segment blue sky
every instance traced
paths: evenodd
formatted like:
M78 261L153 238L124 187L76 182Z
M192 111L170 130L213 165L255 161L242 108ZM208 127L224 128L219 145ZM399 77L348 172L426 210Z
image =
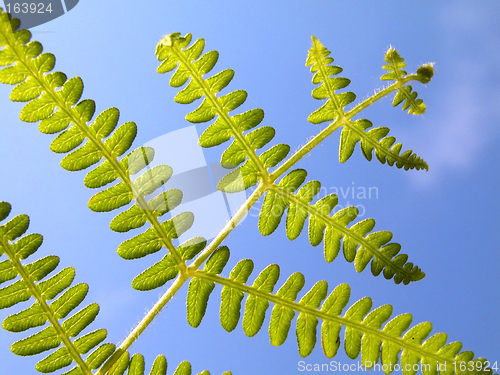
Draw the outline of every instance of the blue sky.
M415 323L431 321L436 332L447 332L450 341L462 341L464 348L492 361L500 361L498 312L500 292L498 244L500 240L498 158L500 101L499 2L445 1L395 2L342 1L162 2L103 2L84 0L66 15L33 29L33 37L57 58L56 69L84 79L84 98L95 99L98 113L113 105L121 110L120 122L135 121L139 128L134 147L190 125L183 117L196 106L176 104L172 99L179 90L168 86L169 76L156 74L155 45L164 34L177 31L206 39L206 51L216 49L221 55L213 73L230 67L237 73L225 93L241 88L249 92L247 101L237 112L259 107L265 110L264 125L276 127L274 143L288 143L293 151L325 127L308 123L307 116L322 104L311 97L311 74L304 64L313 34L320 39L352 82L349 88L361 101L381 86L383 54L391 44L400 51L412 72L422 63L435 62L435 76L429 85L413 85L428 106L424 116L411 116L391 105L392 98L385 98L362 114L377 126L388 126L405 149L412 149L429 163L430 172L401 170L364 159L358 147L347 164L338 163L338 132L331 136L296 166L308 168L308 179L317 179L331 192L339 191L339 203L363 206L365 215L377 220L376 230L390 230L407 255L428 274L424 280L404 287L366 272L359 274L342 257L326 265L320 248L310 246L305 232L294 242L287 240L283 224L268 238L259 234L254 210L227 240L232 255L224 274L240 259L251 258L255 263L254 279L259 271L273 262L281 266L280 286L293 271L305 274L307 291L318 280L327 280L330 289L347 281L352 289L351 303L370 295L375 305L392 304L395 314L413 313ZM22 123L18 118L22 105L8 101L10 87L2 85L0 89L0 175L0 200L11 202L14 214L27 213L31 218L30 230L44 235L44 243L37 255L60 255L61 267L75 266L78 282L87 282L91 288L86 302L98 302L102 309L92 328L107 328L110 343L122 341L165 289L141 293L130 288L132 278L160 258L160 254L129 262L116 255L117 246L132 235L113 233L108 226L114 214L93 214L86 205L93 192L83 186L84 172L68 173L58 165L62 157L48 150L53 137L39 133L36 124ZM186 323L185 286L130 350L144 354L149 368L157 354L166 354L171 374L179 362L189 359L196 373L206 368L214 375L230 369L235 374L297 374L300 360L293 328L285 344L277 348L270 345L267 332L270 310L260 334L247 339L240 325L231 333L225 332L218 319L220 288L215 289L200 328L194 329ZM0 331L2 372L11 375L35 373L34 364L41 358L19 358L7 351L11 343L24 336ZM340 196L351 187L370 189L378 193L363 199ZM329 363L318 344L305 363ZM217 162L223 147L203 151L207 163ZM333 361L353 363L341 349ZM196 126L200 135L206 125ZM0 310L2 321L8 313Z

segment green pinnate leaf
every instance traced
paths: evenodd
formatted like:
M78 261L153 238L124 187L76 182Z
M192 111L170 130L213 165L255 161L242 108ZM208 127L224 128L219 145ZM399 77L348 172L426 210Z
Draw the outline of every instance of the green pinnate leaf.
M80 354L85 354L95 347L100 343L106 339L107 335L107 331L104 329L99 329L80 337L74 341L74 344Z
M191 375L191 371L192 371L190 363L186 361L182 361L176 369L173 375Z
M59 109L46 118L41 121L38 128L40 132L47 134L54 134L64 130L69 126L71 122L71 118L66 115L68 114L64 111ZM55 145L56 149L62 147L58 145Z
M145 363L144 358L140 353L139 355L138 353L133 355L130 361L129 368L127 374L128 375L144 375L145 367Z
M250 295L247 299L245 306L245 309L243 321L243 330L248 337L252 337L256 335L261 328L264 320L266 311L269 306L269 302L265 299ZM265 293L271 293L279 277L279 267L276 265L271 265L262 271L252 285L256 289Z
M30 77L13 88L9 97L9 99L15 102L25 102L30 101L38 97L43 93L43 89L36 80Z
M103 344L91 353L87 358L86 362L90 369L98 369L105 361L115 350L115 344L106 343L108 344Z
M5 224L0 227L0 236L3 236L7 241L12 241L24 234L28 228L29 224L29 217L26 215L18 215Z
M277 228L285 211L289 204L289 201L279 194L271 190L266 196L263 203L259 217L259 224L258 222L259 230L262 235L266 236L272 234Z
M331 77L343 71L340 67L330 65L334 60L330 55L331 53L316 37L312 36L312 46L308 54L306 62L306 66L310 66L311 73L314 73L312 82L315 84L320 84L320 86L313 90L312 96L318 100L328 99L319 109L315 111L309 116L308 121L314 124L319 124L326 121L332 121L344 114L344 108L355 100L356 96L353 92L336 93L336 91L348 86L350 82L349 79L341 77Z
M166 165L159 165L147 170L132 183L132 187L135 197L141 197L146 196L152 193L157 189L166 183L170 178L173 172L172 168Z
M93 322L99 311L99 306L95 303L85 307L68 319L62 324L62 328L66 331L66 334L70 337L75 337L84 329L91 323Z
M241 303L244 296L243 292L231 288L223 287L221 295L221 299L220 318L222 327L229 332L233 331L236 327L240 319ZM253 262L248 259L239 261L231 272L229 277L230 279L240 283L245 283L252 272L254 267Z
M59 297L49 305L55 317L59 319L65 318L68 314L80 304L88 293L88 285L83 283L75 285L67 290Z
M15 252L16 257L20 259L20 260L28 258L31 255L40 247L43 241L43 237L39 234L32 233L22 237L11 246Z
M123 375L129 366L130 358L130 356L128 352L123 353L120 357L111 368L109 372L109 375Z
M84 140L85 136L81 129L77 125L73 125L67 130L57 136L51 143L50 148L53 152L60 153L66 153L74 149L80 145Z
M133 194L132 193L124 182L121 182L116 185L112 187L102 191L93 196L89 201L88 205L91 210L97 212L108 212L123 206L131 202L133 198Z
M6 219L10 213L11 211L11 206L9 203L2 201L0 201L0 221L2 221Z
M55 269L59 263L59 257L51 255L53 256L47 256L25 266L24 268L30 279L37 281L41 280Z
M161 355L159 355L156 357L149 375L166 375L167 369L167 362L165 356Z
M290 150L290 146L283 144L279 144L272 147L260 155L260 159L262 163L266 168L270 168L275 166L285 158L288 154Z
M46 373L54 372L62 368L69 366L73 361L73 359L69 351L66 347L62 347L57 350L36 364L36 368L39 372Z
M11 350L14 354L22 356L29 356L39 354L45 351L55 348L59 346L61 342L61 340L56 331L51 325L45 329L27 338L20 340L16 342L11 346Z
M206 312L206 309L209 297L215 286L214 282L204 280L197 278L193 278L189 284L186 307L187 305L187 320L190 325L195 328L199 326Z
M112 134L110 138L105 141L104 145L109 149L113 156L118 157L125 153L130 147L137 134L137 127L135 123L131 122L127 122L122 125Z
M7 260L0 262L0 284L10 280L14 279L18 274L14 266L10 260Z
M0 309L8 308L17 304L18 303L23 302L29 299L31 295L29 291L23 282L20 280L6 287L0 289Z
M170 280L174 279L178 273L178 269L176 264L171 255L167 255L161 260L150 267L133 279L132 286L134 289L143 291L150 290L157 288L163 285Z
M14 85L19 83L25 80L30 74L25 70L23 68L20 64L16 64L16 65L1 69L0 72L0 82L6 84Z
M295 311L290 308L277 304L273 307L269 329L270 341L273 346L278 346L283 344L288 336L288 333L290 329L292 320L295 315ZM290 276L282 287L278 291L276 295L286 300L295 301L299 292L304 286L305 281L304 276L300 273L296 272Z
M8 331L13 332L22 332L30 328L38 327L43 325L47 322L47 317L44 311L39 303L34 303L33 305L26 309L16 314L13 314L7 317L2 324L2 328Z
M118 122L119 116L119 110L113 107L107 109L98 115L97 117L89 127L96 135L98 138L102 139L110 135L112 131L116 128ZM113 145L116 145L117 141L113 140Z
M297 319L297 327L296 332L299 349L299 354L303 357L308 356L312 351L316 343L316 338L317 334L316 329L318 324L318 320L317 318L306 313L301 312ZM314 285L311 289L298 303L316 310L327 294L328 285L327 285L326 281L320 281Z
M66 105L71 106L75 105L80 99L83 92L83 82L80 77L73 77L66 81L62 87L62 88L58 93L60 97Z
M95 144L91 142L87 142L85 145L73 152L64 157L61 162L61 166L65 169L71 171L77 171L85 169L97 163L101 160L102 156Z

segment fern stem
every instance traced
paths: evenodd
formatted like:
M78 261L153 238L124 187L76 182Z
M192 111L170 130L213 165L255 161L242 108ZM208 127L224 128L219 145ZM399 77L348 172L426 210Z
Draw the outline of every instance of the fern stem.
M101 154L113 167L118 174L120 179L126 184L128 190L133 194L132 184L129 176L122 166L103 142L96 137L86 124L81 122L79 118L75 115L75 111L64 102L51 88L47 83L43 76L33 69L27 58L23 54L18 51L16 43L12 42L9 35L2 34L6 37L7 42L16 54L18 62L22 63L33 78L35 78L46 94L50 95L59 108L64 111L85 135L87 139L95 145ZM139 207L144 213L148 221L159 235L163 243L175 260L177 265L181 270L186 268L185 263L168 237L162 228L156 216L152 214L149 210L143 210L142 207L148 207L144 197L138 197L136 200Z
M454 362L454 357L442 357L430 351L428 351L420 345L414 345L402 338L398 337L393 337L384 333L383 331L352 321L344 317L330 315L320 310L318 310L302 305L296 302L285 299L274 294L263 292L254 287L228 279L216 274L209 273L199 270L194 273L193 277L197 277L217 283L223 286L241 291L249 295L264 299L277 305L285 306L295 311L309 315L326 321L330 321L343 325L341 326L352 328L365 334L369 334L377 337L383 341L388 341L403 349L417 353L422 357L435 360L440 363L450 362Z
M145 316L125 339L120 345L110 358L106 361L95 375L105 375L109 370L137 339L148 326L160 312L163 308L172 298L190 276L186 273L180 273L168 289L148 312Z
M348 120L344 119L338 119L333 122L324 129L317 135L303 146L291 156L282 164L274 171L269 175L269 180L273 183L282 175L299 161L307 154L317 146L325 139L336 130L345 124Z
M216 109L216 113L220 116L231 130L232 134L234 137L244 149L247 155L258 169L261 175L263 181L267 181L270 178L267 170L252 147L248 144L244 136L234 124L228 112L223 109L220 104L215 95L208 86L206 82L196 69L194 69L193 65L187 60L183 54L178 52L178 48L174 43L172 50L179 60L190 73L191 78L195 80L202 89L206 98L209 100Z
M413 80L421 81L421 77L416 74L412 74L404 77L390 85L382 89L370 97L361 102L354 107L352 109L345 113L345 117L349 119L353 118L357 114L377 101L383 97L401 88L405 84Z
M398 89L406 83L412 80L420 80L420 77L415 74L413 75L408 75L400 81L396 82L389 86L381 90L372 96L366 99L347 112L341 117L338 118L324 129L292 155L274 171L269 176L269 181L274 182L285 173L306 155L317 146L332 133L341 127L348 125L351 118L383 97ZM376 149L380 148L377 143L373 145Z
M58 320L54 315L51 309L48 305L34 281L29 277L19 259L15 256L15 252L11 248L9 243L2 236L0 239L0 246L3 247L4 251L12 263L25 284L44 312L47 319L57 333L63 344L68 350L72 358L77 364L84 374L88 375L92 375L92 371L87 364L82 358L65 331L60 324Z
M203 251L195 259L188 267L189 272L197 270L231 232L246 215L249 210L266 191L266 185L261 182L251 195L247 199L219 233Z

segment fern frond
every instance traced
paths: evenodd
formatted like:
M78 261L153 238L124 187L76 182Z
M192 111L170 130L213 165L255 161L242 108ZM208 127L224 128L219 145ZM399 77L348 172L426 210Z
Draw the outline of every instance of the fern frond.
M428 170L428 164L411 150L408 150L401 153L402 143L396 143L396 138L392 136L387 136L390 130L386 127L379 127L367 130L372 127L372 123L368 120L364 119L360 119L355 121L349 121L343 128L341 134L339 152L339 159L342 164L350 158L354 151L356 144L360 141L361 150L363 155L368 161L372 161L373 150L375 150L375 155L382 164L386 163L392 167L395 163L397 168L404 168L405 170L414 169L418 170L423 169Z
M296 239L304 228L306 219L309 218L308 232L310 245L317 246L324 241L324 253L326 262L332 262L337 256L342 246L345 259L350 262L354 262L357 272L362 272L371 261L371 270L373 275L377 276L383 272L385 279L393 279L398 284L402 282L405 284L422 279L426 275L418 267L407 261L409 256L399 253L401 246L396 243L389 243L392 238L392 233L387 231L371 232L376 224L374 219L366 219L358 222L351 226L346 227L358 217L358 210L354 207L346 207L331 215L338 202L338 195L330 194L312 203L313 199L318 195L321 189L321 184L317 181L310 181L300 187L306 180L307 172L302 169L296 169L287 174L278 184L273 184L264 200L259 217L259 230L265 236L273 233L278 227L286 210L286 235L291 240Z
M332 77L342 72L342 68L330 64L334 61L330 56L331 52L325 47L321 43L316 37L312 36L313 45L306 60L306 66L311 66L310 70L314 75L312 80L313 84L320 84L320 86L313 90L312 95L317 101L327 99L323 106L311 114L307 120L314 124L318 124L328 121L334 121L335 128L342 127L339 150L339 161L344 164L351 156L357 143L361 141L361 149L363 154L368 161L372 160L373 149L378 160L391 166L395 164L398 168L411 169L428 169L427 163L410 150L401 153L402 143L395 144L396 138L388 136L389 130L386 126L366 130L372 127L372 123L364 119L352 121L350 112L345 112L344 107L354 101L355 95L351 92L345 92L338 94L337 90L347 87L351 83L349 79L341 77ZM385 75L382 79L394 79L392 77L397 75L398 79L402 79L405 71L396 70L402 66L396 62L393 68L397 71ZM399 90L407 90L408 86L404 86Z
M55 256L47 256L28 264L20 262L34 254L42 243L42 236L38 234L24 235L29 225L29 218L25 215L18 215L0 227L0 254L4 254L9 258L0 263L0 284L18 278L20 279L0 289L0 308L8 308L33 297L35 301L31 306L6 318L1 327L11 332L23 332L33 328L45 326L48 321L49 326L30 336L14 343L10 350L17 355L26 356L36 355L63 345L36 364L36 369L43 373L50 373L66 367L75 362L80 374L91 374L91 370L99 367L115 350L115 344L105 344L98 346L107 336L106 329L99 329L80 336L82 331L93 322L99 311L99 306L95 303L88 305L69 317L70 313L82 303L88 291L88 285L82 283L71 286L75 276L75 268L66 268L54 274L60 259ZM0 202L0 221L6 220L12 207L7 202ZM85 360L81 356L96 348Z
M313 84L320 84L320 86L313 90L312 95L315 99L319 100L328 99L325 104L309 116L308 121L314 124L319 124L326 121L332 121L345 115L344 108L355 100L356 96L353 92L345 92L338 94L335 92L346 87L351 83L349 79L342 77L332 77L342 72L342 68L338 66L330 65L334 60L330 55L331 53L316 37L312 36L312 47L309 51L305 66L311 66L310 70L314 75L312 80Z
M247 258L237 263L227 278L206 270L197 270L193 276L197 283L211 286L206 296L206 301L215 283L222 285L220 316L222 326L229 331L234 330L240 318L243 298L247 294L242 325L246 335L251 337L258 333L262 327L270 303L274 304L269 325L269 337L272 345L279 346L286 341L294 316L298 314L296 325L296 336L300 355L306 358L313 350L320 335L323 352L329 359L335 356L341 343L341 328L345 328L343 340L346 353L352 360L361 356L361 362L366 369L371 369L380 361L386 373L392 373L397 365L406 373L415 374L417 370L406 370L417 368L419 364L426 374L455 374L453 363L467 362L482 363L477 368L484 369L486 360L482 358L474 358L474 354L469 351L460 352L462 345L459 341L446 344L447 334L438 333L428 338L433 324L426 322L410 327L413 317L409 314L404 314L391 318L393 306L387 305L372 309L372 300L368 297L364 297L347 308L350 296L350 287L346 284L339 285L329 295L327 281L319 281L296 302L298 294L304 287L304 276L298 272L291 275L276 293L272 294L279 277L279 267L274 264L262 270L252 284L245 284L253 269L253 262ZM470 372L480 374L492 374L491 368L484 371ZM441 370L443 364L447 364L446 371ZM321 328L318 333L318 324Z
M290 148L287 144L278 144L259 155L255 151L261 149L273 139L275 132L273 128L268 126L258 128L248 133L244 133L258 126L264 118L264 112L260 109L253 109L240 114L230 115L230 113L245 102L248 93L242 90L237 90L222 96L218 95L230 82L235 74L232 70L227 69L208 78L203 77L214 68L218 58L218 51L211 51L202 55L205 44L204 39L199 39L189 46L192 38L191 33L182 38L179 33L173 33L164 37L159 43L156 50L158 60L162 61L158 69L158 73L166 73L176 69L170 80L170 85L174 87L181 87L189 80L188 84L173 98L177 103L188 104L204 97L199 107L185 116L187 120L194 123L208 122L218 117L200 136L199 143L202 147L214 147L235 138L231 144L222 155L221 164L227 168L234 168L244 163L242 166L226 175L218 184L218 189L225 192L235 192L244 190L257 184L260 179L266 179L268 175L268 169L274 167L288 155Z
M107 374L112 375L123 375L128 368L127 375L144 375L146 367L143 355L136 353L130 358L129 352L125 352L115 364L111 368ZM151 375L167 375L167 361L164 355L158 355L154 361L151 369L148 374ZM177 367L173 373L173 375L192 375L192 369L191 364L187 361L182 361ZM205 370L197 375L210 375L210 373ZM221 375L231 375L231 371L226 371Z
M408 110L409 114L419 115L425 113L426 107L422 99L417 99L418 93L413 91L412 86L409 85L403 86L404 82L403 79L408 73L403 69L407 65L404 61L404 58L399 54L397 50L392 47L390 47L384 56L384 60L387 64L382 67L385 70L390 71L381 77L381 80L393 80L398 82L402 85L398 89L393 101L394 108L403 102L402 110ZM422 83L428 83L433 75L433 70L432 65L427 64L417 69L417 73Z
M110 224L111 230L123 232L142 227L147 221L152 225L143 234L121 244L118 253L128 259L142 257L166 247L176 267L183 267L184 261L172 242L190 227L193 221L192 214L185 212L165 222L160 222L159 218L180 204L183 194L177 189L161 192L153 198L149 196L163 187L172 175L172 170L169 166L161 165L152 168L148 167L154 156L154 150L149 147L141 147L127 154L136 136L137 128L133 122L127 122L118 127L119 111L115 108L107 109L94 118L95 102L88 99L80 100L83 92L83 81L78 77L68 79L62 72L52 72L55 64L55 57L49 53L43 53L40 43L31 40L31 33L26 30L16 31L16 21L10 19L9 14L1 12L0 17L0 41L1 55L10 57L0 59L0 66L7 66L0 70L0 82L15 85L10 96L13 101L28 102L21 111L20 119L27 122L40 122L39 129L42 133L51 134L59 133L49 146L54 153L68 153L61 161L61 166L68 171L84 170L100 162L102 163L86 174L84 184L90 188L100 188L119 180L115 185L97 193L89 201L89 209L98 212L111 211L133 203L129 208L115 217ZM165 275L159 275L157 281L170 279L171 271L165 271ZM148 288L161 285L149 282ZM135 180L131 177L144 170Z

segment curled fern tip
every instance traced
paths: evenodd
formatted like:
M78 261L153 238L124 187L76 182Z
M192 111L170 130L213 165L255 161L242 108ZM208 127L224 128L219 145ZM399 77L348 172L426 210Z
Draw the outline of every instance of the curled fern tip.
M418 77L419 77L420 82L425 84L429 82L431 82L430 81L434 74L434 70L433 63L429 63L423 65L418 68L416 72Z

